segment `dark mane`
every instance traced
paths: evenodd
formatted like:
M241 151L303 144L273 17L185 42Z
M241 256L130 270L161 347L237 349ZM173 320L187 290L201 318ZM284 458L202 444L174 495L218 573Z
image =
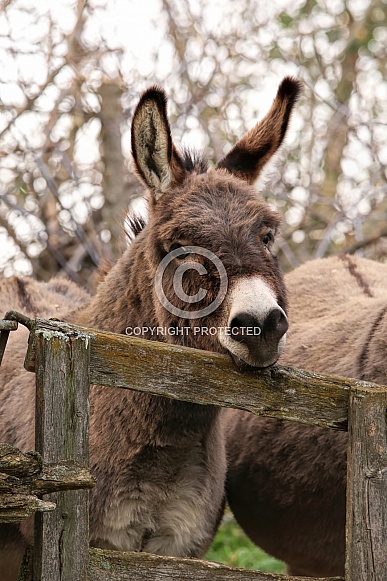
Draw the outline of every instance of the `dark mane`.
M199 174L203 174L207 172L208 168L208 161L200 151L188 148L183 148L180 153L184 168L187 172ZM134 213L130 213L125 220L124 228L129 242L133 241L142 231L147 224L147 220L144 216Z
M123 227L127 240L129 244L142 232L147 223L144 217L136 214L132 213L127 215L124 222L124 227ZM99 284L105 279L106 275L110 272L116 261L112 256L110 259L104 258L101 261L98 267L97 275L97 283Z
M189 172L200 174L206 173L208 169L208 162L201 152L198 152L197 150L186 148L181 151L181 155L183 163L184 169Z
M147 221L144 216L138 214L132 213L127 216L125 220L125 226L124 224L125 232L129 242L133 241L135 237L137 237L142 231L146 225Z

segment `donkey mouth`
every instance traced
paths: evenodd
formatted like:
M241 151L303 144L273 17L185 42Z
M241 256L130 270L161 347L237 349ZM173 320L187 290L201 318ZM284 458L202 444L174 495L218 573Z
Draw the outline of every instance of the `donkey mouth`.
M264 369L269 367L275 364L279 360L279 355L273 360L269 362L258 362L254 364L248 363L234 354L230 352L231 357L234 362L240 370L245 371L251 370Z

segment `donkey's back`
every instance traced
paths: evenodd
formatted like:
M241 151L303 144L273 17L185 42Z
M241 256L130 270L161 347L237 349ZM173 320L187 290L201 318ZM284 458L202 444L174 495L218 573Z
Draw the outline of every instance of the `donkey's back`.
M296 575L329 576L344 574L345 536L346 454L348 437L346 433L276 419L259 417L239 410L228 410L227 442L229 459L228 500L238 521L254 542L289 565L289 573ZM387 265L356 257L342 256L309 262L287 275L286 280L290 301L290 329L286 348L280 363L321 373L340 375L387 385Z
M20 325L17 331L11 333L0 369L0 409L8 411L0 415L0 430L1 440L24 449L34 449L34 416L35 380L34 375L24 370L23 365L27 347L28 335L28 330ZM51 317L64 318L65 314L75 308L83 306L89 298L87 292L81 289L74 284L64 279L58 278L46 283L23 277L13 277L0 280L0 316L11 310L18 311L32 318L38 317L47 318Z
M39 282L33 279L25 277L16 276L14 277L0 279L0 307L2 316L7 310L16 310L31 317L51 317L61 315L84 305L90 298L87 292L83 290L75 284L63 278L55 278L48 282Z

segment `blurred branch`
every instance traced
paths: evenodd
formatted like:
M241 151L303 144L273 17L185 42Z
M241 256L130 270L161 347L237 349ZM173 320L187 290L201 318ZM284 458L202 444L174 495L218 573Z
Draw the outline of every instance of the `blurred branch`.
M78 284L82 282L78 274L73 269L69 267L68 263L60 252L50 244L48 240L42 231L37 231L37 236L47 248L47 249L50 254L72 280ZM31 217L29 213L18 205L10 200L9 195L5 193L0 193L0 200L4 202L9 208L28 218ZM14 229L6 227L8 233L17 243L25 255L31 259L29 256L27 248L24 247L16 235Z
M292 268L297 268L295 267L299 266L299 262L296 256L285 238L281 237L280 237L277 242L278 245L281 250Z
M387 123L386 123L375 118L365 121L357 115L353 115L349 107L338 101L333 101L323 97L318 93L312 85L307 79L303 79L303 81L310 91L322 102L329 106L335 112L351 121L352 126L372 126L374 125L387 126Z
M64 62L53 70L51 72L48 76L44 84L39 86L39 92L33 98L26 98L26 102L24 106L20 108L9 123L0 132L0 139L11 127L26 111L30 111L34 106L35 102L54 81L56 77L65 66L71 66L77 74L77 72L73 65L78 59L74 57L78 51L79 54L79 37L84 21L84 10L88 4L88 0L78 0L77 9L77 19L72 33L67 37L68 49ZM5 107L9 110L11 108Z
M26 245L20 240L16 234L15 230L11 224L0 214L0 226L4 228L8 235L26 256L28 256L28 250ZM0 194L0 200L1 200L6 203L4 199L4 194Z
M387 236L387 226L379 230L379 232L366 237L362 240L357 241L350 245L344 248L340 253L349 254L353 254L357 251L368 246L373 244L377 242L382 238Z
M35 150L31 145L25 134L23 134L18 128L18 131L24 140L26 148L31 152L35 160L36 164L45 180L49 189L62 210L65 209L61 203L59 190L47 166L40 155ZM92 245L89 241L83 228L77 221L72 218L72 224L75 234L84 246L87 252L94 263L97 267L99 264L99 258Z
M2 11L6 10L7 7L11 4L12 0L0 0L0 11Z
M18 109L17 113L14 116L4 128L0 132L0 140L4 134L10 130L12 126L26 111L30 111L33 107L36 101L50 84L52 83L59 72L65 67L67 63L65 62L51 72L46 81L39 89L39 93L32 98L26 98L26 102L24 106ZM11 111L9 107L4 106L4 109Z

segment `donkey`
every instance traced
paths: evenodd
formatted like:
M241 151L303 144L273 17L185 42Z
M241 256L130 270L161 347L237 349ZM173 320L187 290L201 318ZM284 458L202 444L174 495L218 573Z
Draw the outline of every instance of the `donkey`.
M229 460L227 487L228 500L238 522L253 541L269 553L286 562L290 574L310 576L344 576L345 546L345 515L347 434L323 428L302 425L298 423L254 416L245 412L230 409L227 413L227 449ZM285 277L291 308L291 331L288 338L286 353L281 357L281 363L322 373L335 374L373 382L383 385L387 385L387 265L346 255L308 262Z
M278 214L270 209L252 186L261 171L283 142L293 108L301 89L299 80L288 77L282 81L269 113L212 169L208 170L204 157L178 151L172 140L168 118L166 96L160 88L152 87L141 96L132 120L132 151L135 171L149 193L149 221L100 284L92 298L69 282L55 280L45 284L22 278L4 280L0 286L1 309L17 308L31 316L55 316L72 323L122 333L130 327L142 329L143 338L181 344L232 355L239 365L269 366L276 362L284 346L287 328L287 300L282 274L270 250L280 222ZM90 500L91 545L104 548L141 551L174 556L202 556L210 544L223 512L226 464L222 412L215 406L202 406L138 392L92 386L90 396L90 466L98 481ZM27 338L21 331L13 334L2 369L0 439L24 449L34 447L34 379L21 368ZM25 524L17 528L6 525L0 529L0 579L13 579L24 547L31 541L31 527ZM214 310L210 309L225 279L228 285L223 302ZM247 324L263 331L244 343L243 328ZM220 330L215 334L191 332L199 324ZM185 329L186 333L154 334L156 328ZM181 289L175 293L176 276L183 270ZM166 265L161 279L154 279L164 258ZM215 258L223 264L223 274L218 271ZM161 286L167 303L159 300Z

